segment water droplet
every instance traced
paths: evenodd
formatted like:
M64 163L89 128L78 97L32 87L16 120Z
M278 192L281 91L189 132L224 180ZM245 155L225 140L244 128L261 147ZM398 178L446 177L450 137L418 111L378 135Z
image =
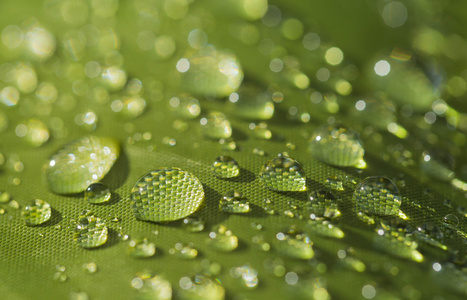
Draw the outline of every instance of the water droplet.
M128 246L128 252L132 257L141 258L145 258L150 257L154 255L156 251L156 247L154 243L150 242L149 242L147 238L144 238L140 239L134 239L129 241Z
M271 139L272 135L271 131L268 129L268 125L265 123L262 122L257 124L253 123L249 124L249 127L252 132L253 136L258 139L262 139L267 140Z
M137 299L149 299L168 300L172 300L172 287L169 281L168 281L159 275L151 272L143 272L138 274L132 279L131 283L132 287L138 290L138 295Z
M108 236L108 229L103 220L95 215L89 210L85 210L80 214L74 233L74 239L78 244L80 246L84 248L91 248L98 247L106 243Z
M15 200L11 200L9 203L9 207L16 209L19 209L20 207L19 203Z
M112 67L105 68L102 72L102 81L105 86L110 90L113 91L117 91L122 89L125 85L127 80L127 76L125 71L116 66L112 66Z
M97 265L93 262L89 262L91 263L87 263L83 265L83 269L86 273L91 274L93 274L97 272Z
M39 60L45 60L49 58L54 54L56 47L56 41L54 36L47 30L41 27L35 26L29 30L26 34L26 38L25 40L27 44L28 50L32 58Z
M243 285L247 287L248 288L253 288L257 287L259 282L258 277L258 271L250 266L249 264L245 264L245 265L239 267L235 267L230 270L230 273L231 277L236 278L241 278Z
M29 144L34 147L39 147L49 140L50 134L47 126L42 122L35 119L31 119L23 123L20 124L16 127L15 132L17 136L23 138Z
M374 243L375 247L389 254L399 257L411 260L418 262L422 262L424 258L422 254L416 250L419 245L403 232L399 232L392 229L389 230L379 229L377 231L377 235L374 239Z
M172 97L169 101L169 104L173 111L176 117L188 120L197 118L200 115L201 109L199 101L197 99L186 94L181 95L176 97Z
M91 136L86 136L68 144L62 149L52 156L45 171L46 177L50 188L53 192L61 194L67 194L83 192L91 183L98 182L107 174L119 155L120 149L117 141L110 138Z
M343 180L341 176L329 176L325 181L325 183L324 183L327 188L338 191L344 191L344 185Z
M194 217L188 217L183 219L183 223L182 224L185 229L190 232L199 232L203 231L205 226L205 222L202 219Z
M258 87L250 85L242 85L238 91L229 95L229 100L226 104L226 110L229 111L242 118L250 120L267 120L271 119L274 113L274 104L272 100L272 96L266 92L263 91Z
M263 202L263 206L262 206L265 213L270 215L274 215L275 213L274 207L271 200L269 199L264 199Z
M402 201L396 186L391 180L385 177L377 176L368 177L358 185L353 195L353 199L355 202L357 212L363 211L372 214L384 216L389 215L398 215L400 211L399 209Z
M339 261L341 265L351 270L362 273L363 272L366 270L366 266L365 263L358 259L350 256L345 255L347 256L340 258L339 256L340 260Z
M84 193L84 197L89 203L96 204L103 203L109 201L111 197L111 193L110 190L105 184L101 183L93 183L87 187Z
M221 300L225 299L225 290L217 281L213 280L205 275L196 275L195 278L191 279L187 277L182 277L179 282L180 288L179 292L177 295L180 300L206 299L215 300Z
M312 191L309 196L309 201L306 206L311 214L310 218L314 219L319 218L337 219L341 217L341 213L340 211L334 195L330 192L325 190L319 190L315 191Z
M180 60L177 66L178 71L182 72L184 87L196 95L221 98L226 97L237 90L243 79L243 71L234 55L224 51L217 50L212 46L205 46L194 52L188 57L181 60L186 61L185 66L181 67Z
M140 116L145 112L146 108L146 100L138 95L133 95L128 97L123 97L122 100L118 99L112 101L111 105L111 109L116 112L125 119L130 120L135 119Z
M311 153L318 159L328 164L341 167L353 167L362 168L366 165L363 159L364 154L364 150L359 140L357 133L351 129L340 125L326 125L318 128L314 133L309 144Z
M179 243L175 244L174 248L169 249L169 253L183 259L192 259L196 258L198 254L198 250L189 245L182 243Z
M52 213L51 206L46 202L40 199L36 199L29 205L24 207L22 211L22 216L25 221L27 225L31 226L38 225L44 223L50 219Z
M232 128L229 121L223 113L219 112L211 112L206 117L201 119L200 122L205 136L212 139L224 139L229 138L232 134Z
M423 172L436 179L444 181L450 181L454 176L454 169L455 165L453 157L447 153L440 150L435 150L433 151L427 151L423 152L420 162L420 165Z
M11 200L11 196L10 193L9 193L5 191L0 191L0 204L3 204L7 203Z
M64 282L66 281L68 277L67 276L64 272L58 271L59 272L55 272L53 276L53 279L58 282Z
M219 226L209 233L209 238L207 241L208 245L216 250L224 252L230 252L234 250L238 247L238 240L237 236L233 235L233 233L223 225L219 225Z
M260 178L265 185L270 189L276 191L306 191L306 179L304 170L298 161L286 156L279 155L279 156L271 160L266 164L263 167L260 173Z
M280 253L291 258L300 259L310 259L314 257L314 252L312 247L313 243L312 242L307 234L298 230L295 226L292 226L282 232L277 233L276 236L277 241L276 246L276 250Z
M446 250L449 248L436 238L432 236L420 228L419 230L415 230L412 234L413 237L419 242L421 242L430 245L430 246Z
M246 213L250 211L250 205L249 203L244 196L243 193L235 190L232 190L228 192L221 198L219 205L219 207L222 211L230 213Z
M215 176L219 178L231 178L236 177L240 174L240 169L238 164L232 157L228 156L220 156L218 157L217 157L213 164L213 171Z
M69 300L89 300L89 297L87 293L85 292L70 292L69 296Z
M252 237L252 243L258 246L260 250L264 251L268 251L271 249L271 245L267 242L266 241L263 235L259 234Z
M189 216L199 209L203 203L204 199L204 193L203 186L196 177L189 173L177 168L162 168L148 173L136 182L131 192L132 206L136 219L157 222L177 220Z
M457 230L457 228L459 224L459 220L457 216L453 214L448 214L444 216L443 221L445 227L452 230Z
M228 139L221 139L220 138L219 143L221 146L221 150L226 151L233 151L237 149L237 145L235 141L231 138L226 138Z
M437 262L433 264L433 269L431 273L434 283L443 288L447 291L454 292L460 295L467 296L467 273L462 269L457 269L455 265L451 263L447 263L441 264Z
M266 155L264 150L263 150L259 148L254 148L252 152L254 154L260 156L264 156Z
M322 236L337 238L343 238L345 234L344 233L340 228L335 225L332 224L327 221L322 221L324 222L309 220L308 223L308 227L310 230L310 232L315 233Z

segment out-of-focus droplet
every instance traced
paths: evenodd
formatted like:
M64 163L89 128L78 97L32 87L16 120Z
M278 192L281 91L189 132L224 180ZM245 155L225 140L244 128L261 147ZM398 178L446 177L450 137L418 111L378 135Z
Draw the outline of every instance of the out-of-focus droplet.
M27 225L33 226L35 225L39 225L46 222L50 219L52 213L51 206L46 202L39 199L35 199L31 204L24 207L22 211L22 216L25 221Z
M214 139L224 139L229 138L232 134L232 128L229 121L223 113L219 112L211 112L205 117L200 120L201 127L202 125L203 134L209 138Z
M51 190L56 193L63 194L69 194L82 192L92 183L97 182L107 174L117 159L120 153L120 148L118 143L115 139L93 136L87 136L69 143L51 157L45 170L46 179Z
M89 110L82 113L78 113L75 117L75 123L80 126L81 126L87 130L92 131L96 129L98 121L98 117L96 113L93 111Z
M219 206L220 210L230 213L246 213L250 211L250 207L249 203L244 196L243 193L236 190L232 190L228 192L220 199Z
M282 232L277 233L276 236L277 241L276 245L276 249L279 253L288 257L298 259L302 259L306 260L314 257L314 252L312 247L313 243L307 234L299 230L295 226L291 226Z
M127 80L127 76L125 71L118 67L114 66L106 68L102 71L102 81L105 86L112 91L117 91L122 89L125 85Z
M308 232L315 234L317 234L323 236L336 238L340 239L344 237L344 232L337 226L332 224L328 221L324 221L320 222L320 221L309 220L308 223L307 227L310 231Z
M455 166L454 159L449 153L438 150L424 151L420 160L420 165L423 172L436 179L444 181L449 181L454 178L454 168Z
M324 183L325 186L330 189L337 191L344 191L344 183L342 177L338 176L331 176L327 177Z
M196 275L194 279L191 279L187 277L182 277L179 282L180 288L181 288L177 294L177 298L181 300L207 299L212 300L225 300L225 290L217 281L213 280L205 275Z
M173 111L176 116L187 120L194 119L198 117L201 111L200 103L197 99L186 94L183 94L175 97L173 97L169 100L169 104Z
M36 89L38 82L37 74L33 66L28 63L18 63L15 68L14 77L15 83L21 93L27 94L32 92Z
M355 201L356 211L361 212L362 211L371 214L384 216L389 215L398 215L402 200L399 194L399 192L395 184L388 178L380 176L374 176L372 177L368 177L358 185L353 195L353 200Z
M54 84L52 83L46 82L42 82L37 88L35 92L37 98L47 103L51 103L55 102L58 96L58 91Z
M318 218L337 219L341 217L341 212L339 209L338 204L336 200L334 195L330 192L325 190L319 190L315 191L312 191L309 196L309 201L307 204L308 209L310 213L310 218Z
M138 295L136 299L147 299L168 300L172 300L172 287L169 281L168 281L159 275L151 272L143 272L138 274L132 279L131 283L132 287L138 291Z
M189 245L182 243L176 243L174 247L170 249L169 250L169 254L174 255L180 258L185 259L192 259L196 258L198 254L198 250Z
M260 178L264 185L273 191L306 191L306 180L305 173L299 162L287 156L279 154L279 156L271 160L266 164L263 167L260 173Z
M402 235L396 232L390 230L386 231L382 229L378 229L377 233L378 233L374 240L375 247L391 255L402 258L412 260L416 262L422 262L424 259L423 255L417 250L418 244L414 241L408 237Z
M234 250L238 247L238 238L228 228L223 225L218 225L214 230L209 233L209 237L207 240L207 244L214 249L223 252L230 252Z
M260 139L267 140L271 139L272 135L272 132L268 129L268 125L266 123L262 122L258 123L259 124L251 123L250 122L249 127L253 134L255 138Z
M272 96L255 85L242 85L237 92L235 92L229 95L229 100L226 104L226 109L229 111L242 118L252 120L266 120L271 119L274 113L274 104L272 100Z
M138 258L143 258L152 257L155 253L156 251L156 247L154 243L150 242L149 242L147 238L142 238L144 239L133 239L129 241L128 246L128 252L130 256Z
M98 247L106 243L108 236L108 229L103 220L95 215L89 210L85 210L80 214L74 233L74 239L78 244L80 246L84 248L93 248Z
M29 144L34 147L39 147L49 140L50 134L47 126L42 122L35 119L31 119L23 123L20 124L16 127L15 132L17 136L23 138Z
M15 49L21 46L23 42L24 36L22 29L15 25L8 25L2 30L1 37L2 42L7 48L11 49Z
M146 103L145 99L137 95L133 95L135 96L123 97L121 101L119 99L112 101L111 105L111 109L115 112L119 113L119 115L129 120L134 119L142 115L145 111L146 107Z
M203 231L205 226L205 222L202 219L194 217L186 217L188 218L184 218L183 221L182 225L187 231L192 232L199 232Z
M136 182L131 191L132 207L136 218L140 220L157 222L170 221L181 219L190 215L197 211L202 205L204 201L204 193L203 186L196 177L189 173L177 168L162 168L148 173Z
M264 16L267 11L268 7L268 0L229 0L225 2L227 2L232 10L238 15L247 20L251 21L260 19Z
M217 50L212 46L205 46L194 52L186 58L187 68L184 68L182 74L184 87L195 95L221 98L229 95L237 90L243 79L243 71L235 56L223 51ZM177 69L181 71L177 63Z
M56 41L54 36L47 30L41 27L32 27L26 34L26 43L28 48L29 54L30 52L32 58L38 60L46 60L52 56L55 52L56 46Z
M231 178L236 177L238 176L240 172L240 168L238 164L232 157L223 155L217 158L216 159L213 164L213 172L216 177L221 178Z
M14 87L8 86L3 88L0 92L0 102L7 106L13 106L17 105L17 104L20 99L20 94L18 90Z
M221 147L221 150L226 151L233 151L237 149L237 145L235 141L231 138L226 138L228 139L221 139L220 138L219 143Z
M84 197L89 203L96 204L107 202L111 199L111 194L110 190L105 184L101 183L93 183L87 187L84 193Z
M173 55L176 49L176 46L174 38L170 36L166 35L160 35L155 39L154 46L156 52L158 56L162 59L164 59L168 58Z
M358 135L355 131L341 125L325 125L316 129L309 143L311 153L318 159L328 164L341 167L357 167L361 168L367 165L363 160L364 150L359 140Z

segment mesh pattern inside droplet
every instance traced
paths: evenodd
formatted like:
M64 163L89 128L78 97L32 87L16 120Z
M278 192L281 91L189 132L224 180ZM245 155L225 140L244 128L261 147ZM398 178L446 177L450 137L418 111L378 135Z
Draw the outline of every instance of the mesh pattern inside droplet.
M367 212L372 214L383 215L395 215L398 213L401 203L401 198L380 187L376 185L377 186L366 186L359 188L355 191L354 198L356 206L356 211L362 211Z
M78 244L80 246L84 248L92 248L97 247L103 245L107 241L108 237L108 229L107 227L101 218L91 215L79 220L79 225L75 230L74 237Z
M132 198L135 215L138 219L157 222L178 220L192 214L199 209L204 199L204 192L201 184L196 177L184 171L174 168L172 169L168 168L159 170L152 171L139 180L132 189Z
M230 178L238 176L238 175L240 171L238 164L233 158L227 156L224 156L217 158L213 165L213 169L214 173L215 176L221 178Z
M260 173L260 177L262 181L266 186L272 190L279 191L302 191L306 190L306 178L303 170L299 163L290 158L282 157L277 157L272 160L265 165Z

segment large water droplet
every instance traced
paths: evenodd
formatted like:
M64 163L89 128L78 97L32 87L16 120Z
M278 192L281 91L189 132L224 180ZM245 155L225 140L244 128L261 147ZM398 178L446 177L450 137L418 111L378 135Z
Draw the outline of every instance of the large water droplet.
M82 192L92 183L97 182L107 174L119 155L120 149L117 141L113 139L93 136L87 136L69 143L62 149L52 156L46 168L45 173L50 188L54 193L65 194Z
M224 252L230 252L234 250L238 247L238 240L237 236L233 235L232 231L228 229L223 225L219 225L216 229L209 233L209 238L207 241L208 245L216 250Z
M326 125L318 128L314 133L310 141L310 151L316 158L328 164L341 167L355 167L362 168L366 165L363 159L364 154L364 150L359 140L358 135L355 131L341 125Z
M219 207L222 211L230 213L246 213L250 211L250 207L249 203L244 196L243 193L236 190L232 190L228 192L221 198L221 199L219 203Z
M266 120L271 119L274 113L274 104L272 100L272 96L266 92L263 91L258 87L251 85L242 85L238 92L230 94L229 100L226 104L226 110L230 111L241 118L252 120Z
M304 170L298 161L284 155L279 155L279 156L271 160L266 164L263 167L260 173L260 178L265 185L270 189L276 191L306 191L306 179Z
M372 214L384 216L387 215L398 215L400 211L401 201L397 187L391 180L385 177L377 176L368 177L358 185L353 195L353 200L355 201L356 211L359 212L363 211Z
M150 242L149 242L147 238L144 238L140 239L133 239L129 241L128 246L128 252L132 257L141 258L145 258L150 257L154 255L156 251L156 247L154 243Z
M217 157L213 164L213 171L215 176L219 178L231 178L236 177L240 174L240 169L238 164L232 157L223 155L225 156L221 156Z
M137 300L147 300L151 299L164 300L172 300L172 288L170 282L162 277L151 272L144 272L142 273L138 273L135 278L132 279L131 283L132 287L138 290Z
M41 224L49 220L51 216L52 212L51 207L48 203L40 199L36 199L29 205L24 207L22 211L22 215L27 225L32 225L32 226Z
M229 121L223 113L219 112L210 112L207 117L200 119L200 123L202 127L203 133L206 137L213 139L224 139L229 138L232 134L232 128Z
M103 203L109 201L111 197L111 193L110 190L105 184L101 183L94 183L90 185L89 185L85 191L84 193L84 197L89 203L96 204Z
M243 71L234 55L224 51L216 50L212 45L201 48L193 53L187 58L181 59L177 64L177 70L183 73L183 81L184 87L196 95L214 97L220 98L225 97L236 91L243 79Z
M305 259L305 260L313 258L314 252L312 247L313 243L312 242L307 234L298 230L294 225L285 230L276 234L277 243L276 246L276 250L282 254L291 258L301 259Z
M98 247L106 243L108 236L108 229L103 220L95 215L89 210L85 210L80 214L74 233L74 239L78 244L80 246L84 248L91 248Z
M189 216L200 208L204 200L204 193L203 186L196 177L189 173L177 168L162 168L148 173L136 182L131 191L132 206L136 218L140 220L159 222L177 220Z

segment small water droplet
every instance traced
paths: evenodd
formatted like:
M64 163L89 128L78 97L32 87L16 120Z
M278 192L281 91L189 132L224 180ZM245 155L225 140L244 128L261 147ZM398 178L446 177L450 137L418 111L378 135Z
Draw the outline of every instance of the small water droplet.
M250 211L250 205L249 203L244 196L242 192L236 190L232 190L228 192L220 199L219 206L220 210L230 213L246 213Z
M132 207L136 218L140 220L157 222L178 220L188 216L197 211L202 205L204 201L204 193L203 186L196 177L189 173L177 168L162 168L148 173L136 182L131 191Z
M268 140L271 139L272 135L271 131L268 129L268 125L266 123L262 122L261 123L255 124L256 123L251 123L249 124L249 128L252 132L253 136L258 139Z
M364 150L359 140L357 133L351 129L340 125L324 125L315 131L309 143L311 153L318 159L328 164L341 167L352 167L363 168L366 164L363 159L364 154Z
M86 273L91 274L93 274L97 272L97 265L93 262L89 262L91 263L87 263L83 265L83 269Z
M226 138L228 139L221 139L220 138L219 143L221 146L221 150L226 151L233 151L237 149L237 145L235 141L231 138Z
M260 156L264 156L266 155L264 150L259 148L254 148L252 152L254 154Z
M260 173L260 180L270 189L276 191L306 191L306 179L304 170L298 161L286 156L279 155L279 156L271 160L265 165L263 167Z
M422 254L416 250L419 245L403 232L398 231L391 228L389 230L385 229L378 229L377 232L378 233L374 239L374 246L379 249L389 254L399 257L411 260L418 262L422 262L424 258Z
M15 209L19 209L20 207L19 203L15 200L11 200L8 204L10 205L8 206Z
M398 215L401 204L402 201L396 186L390 179L380 176L374 176L372 177L368 177L358 185L353 195L353 199L355 202L357 212L363 211L372 214L384 216L389 215Z
M283 231L276 234L277 243L276 244L276 250L280 253L291 258L300 259L310 259L314 257L314 252L312 247L313 243L312 242L307 234L299 230L295 226L291 226Z
M174 113L176 117L188 120L197 118L200 115L201 111L200 103L197 99L186 94L184 94L179 96L173 97L169 100L169 104Z
M237 90L243 79L243 71L235 56L225 51L216 50L212 45L202 47L194 52L186 58L182 58L177 64L177 70L182 73L182 79L184 87L196 95L221 98L226 97Z
M262 206L265 213L270 215L274 215L275 213L274 207L270 199L264 199L263 202L263 206Z
M89 300L89 297L87 293L85 292L70 292L69 296L69 300Z
M323 222L318 221L310 220L308 222L308 227L312 233L315 233L320 235L330 237L337 238L339 239L344 237L345 235L343 231L337 226L332 224L327 221L321 221Z
M87 187L84 193L84 199L88 201L89 203L96 204L103 203L109 201L111 197L111 193L110 190L105 184L101 183L93 183Z
M156 251L156 247L154 243L150 242L149 242L147 238L144 238L140 239L134 239L129 241L128 246L128 252L132 257L141 258L145 258L150 257L154 255Z
M436 179L444 181L450 181L454 176L454 166L455 168L454 158L449 154L440 150L435 150L431 151L424 151L420 160L420 165L423 172Z
M242 85L238 91L229 95L229 100L226 104L226 110L233 112L236 115L242 118L250 120L266 120L271 119L274 113L274 104L272 100L272 96L268 93L263 91L258 87L251 85Z
M117 91L122 89L125 85L127 80L127 76L125 71L120 68L116 66L112 66L112 67L105 68L102 72L102 81L105 86L110 90L113 91Z
M94 111L88 110L86 112L80 113L77 114L74 119L76 124L83 127L84 128L89 131L93 131L97 128L98 120L99 119L97 115Z
M334 195L330 191L322 190L318 190L316 191L312 191L309 196L309 202L306 203L306 206L311 214L310 215L311 219L323 218L333 219L337 219L341 217L341 211L340 211Z
M258 277L258 271L250 266L249 264L245 264L245 265L239 267L235 267L230 270L230 276L234 278L241 278L242 282L242 284L248 288L253 288L257 287L259 282Z
M169 249L169 253L183 259L192 259L196 258L198 254L198 250L194 248L193 247L192 245L188 244L181 243L177 243L173 248Z
M40 199L36 199L29 205L24 207L22 211L22 216L26 223L28 225L32 226L41 224L47 222L50 218L52 213L51 206L46 202Z
M236 177L240 174L240 169L238 164L232 157L223 155L225 156L221 156L217 157L213 164L213 171L215 176L219 178L231 178Z
M80 214L74 233L74 239L78 244L80 246L84 248L91 248L98 247L106 243L108 236L108 229L103 220L95 215L89 210L85 210Z
M169 281L168 281L159 275L151 272L143 272L138 274L132 279L131 283L132 287L137 290L139 295L138 299L149 299L168 300L172 300L172 287Z
M444 216L443 221L444 225L448 228L450 229L457 230L457 226L459 225L459 220L457 216L453 214L448 214Z
M259 249L266 252L270 250L271 249L271 245L267 242L266 241L263 235L259 234L252 237L252 242L259 247Z
M183 300L204 299L221 300L225 299L225 290L217 281L213 280L205 275L196 275L195 278L191 279L187 277L182 277L179 282L180 288L179 292L177 295L179 299Z
M238 247L238 240L237 236L233 235L232 231L228 229L224 225L220 225L209 233L209 237L207 240L208 245L216 250L224 252L230 252L234 250Z
M232 134L232 128L230 122L224 114L220 112L210 112L207 117L200 119L200 123L202 127L203 133L206 137L213 139L224 139L229 138Z
M0 204L4 204L9 202L11 200L11 196L9 192L4 191L0 191Z
M184 218L183 221L182 225L187 231L192 232L199 232L203 231L205 226L205 222L202 219L194 217L186 217L188 218Z
M52 156L46 168L45 173L50 188L54 193L67 194L83 192L91 183L97 182L107 174L119 156L120 148L116 140L101 137L91 136L87 136L69 143L62 149Z
M329 176L325 181L324 185L328 188L333 190L340 191L344 191L344 184L343 180L341 176Z
M111 109L116 112L125 119L130 120L135 119L140 116L145 112L146 108L146 103L145 99L138 95L133 95L131 96L123 97L122 100L118 99L111 102Z

